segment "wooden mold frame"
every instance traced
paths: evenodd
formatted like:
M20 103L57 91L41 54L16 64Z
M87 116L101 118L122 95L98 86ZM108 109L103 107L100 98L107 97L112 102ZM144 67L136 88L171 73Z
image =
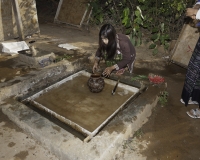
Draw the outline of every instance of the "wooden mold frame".
M54 88L56 88L60 86L62 84L73 79L74 78L78 76L83 75L89 78L91 74L83 70L82 70L60 81L33 95L23 100L22 102L31 104L32 105L35 107L40 109L50 114L62 122L68 125L77 131L81 133L86 137L83 142L87 142L91 140L111 119L121 110L125 107L130 100L134 100L140 93L140 89L121 83L118 84L118 87L120 87L134 93L120 106L105 120L94 130L91 132L67 118L60 115L39 103L34 100L35 99L39 97L41 95L45 93ZM114 86L116 83L116 81L109 79L104 79L106 84L107 83L110 84Z
M188 64L194 49L196 44L199 37L199 32L197 28L192 27L188 24L184 24L184 25L180 33L178 40L177 40L173 50L172 49L171 56L171 62L181 66L185 68L187 68Z
M80 27L85 23L83 22L87 22L84 24L88 25L89 20L92 13L92 8L89 4L88 2L88 5L86 7L86 8L83 14L82 19L81 19L79 24L75 24L67 22L68 21L63 21L59 20L59 15L61 12L61 8L63 4L63 0L60 0L58 6L56 14L54 19L54 23L62 23L78 27Z

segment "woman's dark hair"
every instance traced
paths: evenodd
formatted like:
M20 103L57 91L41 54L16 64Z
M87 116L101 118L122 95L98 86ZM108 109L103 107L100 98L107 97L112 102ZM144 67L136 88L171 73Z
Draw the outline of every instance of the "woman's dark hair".
M110 24L104 24L101 28L99 34L99 46L101 54L106 51L107 53L107 59L112 59L114 56L116 52L117 47L116 38L116 31L114 27ZM103 38L101 37L109 39L108 40L108 44L106 46L103 42L102 39Z

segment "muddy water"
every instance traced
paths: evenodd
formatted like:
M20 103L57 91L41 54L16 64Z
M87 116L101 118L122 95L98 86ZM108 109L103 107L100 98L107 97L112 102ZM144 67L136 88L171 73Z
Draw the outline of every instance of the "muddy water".
M72 121L81 126L85 129L91 132L93 131L107 119L114 112L130 98L134 93L129 91L126 95L121 95L117 93L125 92L123 88L118 87L115 96L111 95L111 92L114 86L106 83L104 88L102 92L98 93L91 93L87 85L88 77L82 75L77 77L72 80L68 81L57 88L55 88L35 99L35 101L39 103L60 115Z

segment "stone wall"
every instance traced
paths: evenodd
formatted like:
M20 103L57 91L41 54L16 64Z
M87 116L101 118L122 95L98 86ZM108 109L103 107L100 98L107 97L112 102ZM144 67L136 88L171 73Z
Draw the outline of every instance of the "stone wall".
M12 1L13 0L0 0L0 41L3 41L19 37L17 30L17 26L13 10ZM39 33L40 32L39 27L35 0L18 0L21 17L23 26L23 31L25 36L27 36L31 35L35 33Z

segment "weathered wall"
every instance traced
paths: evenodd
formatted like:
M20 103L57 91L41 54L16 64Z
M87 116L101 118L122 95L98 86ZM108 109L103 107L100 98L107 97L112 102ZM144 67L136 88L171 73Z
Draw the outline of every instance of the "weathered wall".
M15 17L13 12L12 1L13 0L0 0L0 41L2 41L12 39L18 37L17 28ZM35 0L18 0L20 11L23 27L23 31L25 36L35 34L33 33L38 33L40 32L39 27Z

